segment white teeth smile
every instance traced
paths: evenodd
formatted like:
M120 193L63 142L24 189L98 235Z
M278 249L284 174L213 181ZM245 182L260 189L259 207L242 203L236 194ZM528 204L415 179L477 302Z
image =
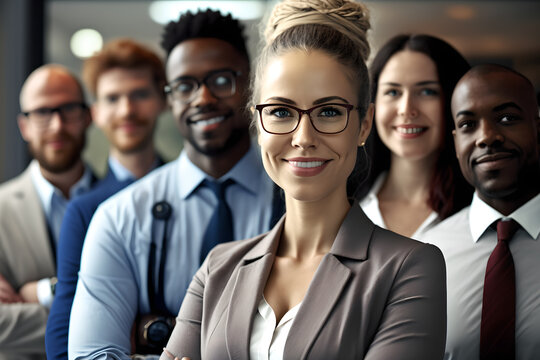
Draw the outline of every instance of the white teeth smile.
M313 168L322 166L324 163L324 161L311 161L307 162L293 161L289 161L290 164L295 167L306 168Z
M409 128L397 127L396 129L399 133L406 134L416 134L425 131L425 128Z
M224 121L225 117L226 116L218 116L220 117L216 117L204 120L201 120L194 122L194 125L202 127L204 127L218 123Z

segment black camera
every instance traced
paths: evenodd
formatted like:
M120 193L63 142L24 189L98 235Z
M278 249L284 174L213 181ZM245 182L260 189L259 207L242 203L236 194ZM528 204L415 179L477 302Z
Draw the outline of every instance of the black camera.
M136 352L140 354L161 354L163 347L165 347L175 325L175 319L173 318L149 314L140 317L137 322L137 335Z

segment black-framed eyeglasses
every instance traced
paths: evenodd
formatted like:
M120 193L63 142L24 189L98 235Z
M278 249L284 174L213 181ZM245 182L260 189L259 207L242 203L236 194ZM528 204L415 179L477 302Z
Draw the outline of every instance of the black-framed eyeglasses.
M314 129L319 132L325 134L335 134L344 131L348 124L350 111L355 108L354 105L341 103L326 103L304 110L291 105L281 104L259 104L254 107L259 112L262 128L268 133L280 135L294 132L297 128L303 114L307 114Z
M241 71L226 69L224 70L218 70L210 72L201 80L190 76L184 76L177 79L166 85L164 88L165 93L169 94L176 100L182 103L190 103L195 97L202 84L204 84L215 98L220 99L226 98L232 96L236 93L237 77L241 75Z
M80 122L83 118L83 112L87 107L86 103L78 102L74 102L68 103L53 108L47 107L43 107L28 111L22 113L26 118L38 127L43 129L49 126L54 113L58 113L62 122L65 123L75 123Z

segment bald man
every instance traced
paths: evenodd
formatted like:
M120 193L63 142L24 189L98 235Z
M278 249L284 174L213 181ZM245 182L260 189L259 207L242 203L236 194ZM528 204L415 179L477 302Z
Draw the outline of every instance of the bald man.
M511 69L496 65L478 65L465 74L455 87L451 104L455 125L454 134L456 153L464 177L476 189L471 205L428 231L421 240L437 245L444 254L447 266L448 327L445 359L482 360L537 360L540 355L540 283L537 278L540 271L540 124L533 85L527 78Z
M82 88L78 80L66 69L58 65L45 65L34 71L23 84L20 95L21 113L18 118L19 129L34 159L22 174L0 186L0 359L17 356L34 358L45 357L44 337L48 312L54 295L55 275L55 246L67 201L74 196L87 191L95 181L94 175L81 159L81 153L85 144L85 133L91 121L90 113L85 103Z

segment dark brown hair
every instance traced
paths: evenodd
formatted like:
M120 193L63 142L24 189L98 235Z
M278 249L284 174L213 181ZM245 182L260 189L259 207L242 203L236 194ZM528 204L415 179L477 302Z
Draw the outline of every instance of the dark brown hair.
M431 208L443 219L453 214L470 203L473 191L472 187L466 182L461 173L455 153L452 131L454 127L451 111L451 96L455 86L459 80L470 68L469 63L458 51L445 41L436 37L422 34L418 35L399 35L392 38L381 48L375 57L370 68L371 82L371 101L375 102L377 92L379 77L390 58L395 54L404 50L419 52L428 56L435 64L442 91L443 101L444 136L442 148L435 166L430 185L428 203ZM368 140L368 147L371 160L368 181L363 185L362 196L367 193L379 175L390 168L390 151L381 140L374 125Z

